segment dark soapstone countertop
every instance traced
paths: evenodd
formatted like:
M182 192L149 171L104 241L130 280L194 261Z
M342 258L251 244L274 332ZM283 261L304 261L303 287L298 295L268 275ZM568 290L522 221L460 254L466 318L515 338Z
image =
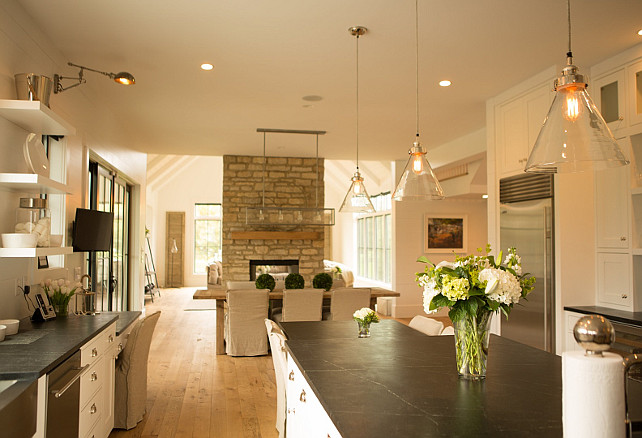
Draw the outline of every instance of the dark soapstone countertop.
M495 335L491 336L487 375L484 381L474 382L459 379L456 372L453 336L427 336L393 320L385 320L371 326L371 338L358 339L356 321L325 321L309 323L280 323L288 337L287 348L343 438L370 437L562 437L562 400L561 357ZM642 412L640 400L634 400L632 409L636 414ZM642 394L638 385L634 391L636 395Z
M642 312L634 312L619 310L598 306L565 306L564 310L585 314L597 314L603 316L613 322L617 322L642 327Z
M0 342L0 379L25 379L38 378L52 370L75 352L83 345L106 328L116 320L118 329L122 330L138 318L141 312L106 312L92 316L78 316L71 314L66 318L57 318L51 321L41 322L31 322L28 317L20 321L19 332L15 335L7 336L5 342ZM123 321L119 321L119 315L123 315Z

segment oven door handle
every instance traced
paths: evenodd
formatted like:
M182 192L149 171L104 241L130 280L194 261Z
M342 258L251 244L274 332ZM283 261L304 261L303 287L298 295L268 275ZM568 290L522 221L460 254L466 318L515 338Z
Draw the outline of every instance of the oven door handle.
M85 371L89 368L90 364L88 364L81 368L72 369L77 371L65 385L59 390L51 390L51 392L55 398L59 398L78 380Z

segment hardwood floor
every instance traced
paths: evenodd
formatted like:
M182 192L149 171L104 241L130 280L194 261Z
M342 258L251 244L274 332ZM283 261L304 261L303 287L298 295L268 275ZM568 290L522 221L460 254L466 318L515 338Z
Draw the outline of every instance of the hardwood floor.
M155 297L154 304L147 298L145 311L150 314L158 310L162 311L153 338L150 351L148 369L148 396L145 416L135 429L128 431L114 429L109 438L195 438L278 437L275 427L276 415L276 384L271 356L251 357L232 357L215 354L215 302L211 300L192 300L195 288L176 288L161 290L162 297ZM411 318L397 320L408 325Z
M179 438L278 437L275 427L276 415L276 384L271 356L234 358L215 354L215 306L213 301L192 299L195 288L163 289L153 304L147 299L146 312L150 314L158 310L162 311L152 340L148 368L148 395L145 418L131 431L115 430L110 434L110 438Z

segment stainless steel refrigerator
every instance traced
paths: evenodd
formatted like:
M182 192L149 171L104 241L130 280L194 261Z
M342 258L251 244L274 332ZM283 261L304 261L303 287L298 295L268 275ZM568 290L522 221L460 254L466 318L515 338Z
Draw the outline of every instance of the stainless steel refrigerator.
M500 245L505 252L508 247L515 247L521 257L523 273L529 273L536 278L535 287L528 297L513 307L508 320L502 315L501 335L525 344L550 352L555 352L554 281L553 275L554 263L553 188L553 175L526 174L500 180Z

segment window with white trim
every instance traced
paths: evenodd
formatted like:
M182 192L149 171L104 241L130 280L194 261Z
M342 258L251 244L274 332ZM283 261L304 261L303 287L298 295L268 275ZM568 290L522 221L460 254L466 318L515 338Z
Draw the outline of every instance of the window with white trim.
M359 215L357 219L357 272L359 276L386 283L391 283L391 244L392 238L391 231L391 193L387 192L370 197L376 212Z
M196 203L194 210L194 253L193 274L205 274L207 265L213 261L220 261L222 248L222 211L221 204L203 203Z

